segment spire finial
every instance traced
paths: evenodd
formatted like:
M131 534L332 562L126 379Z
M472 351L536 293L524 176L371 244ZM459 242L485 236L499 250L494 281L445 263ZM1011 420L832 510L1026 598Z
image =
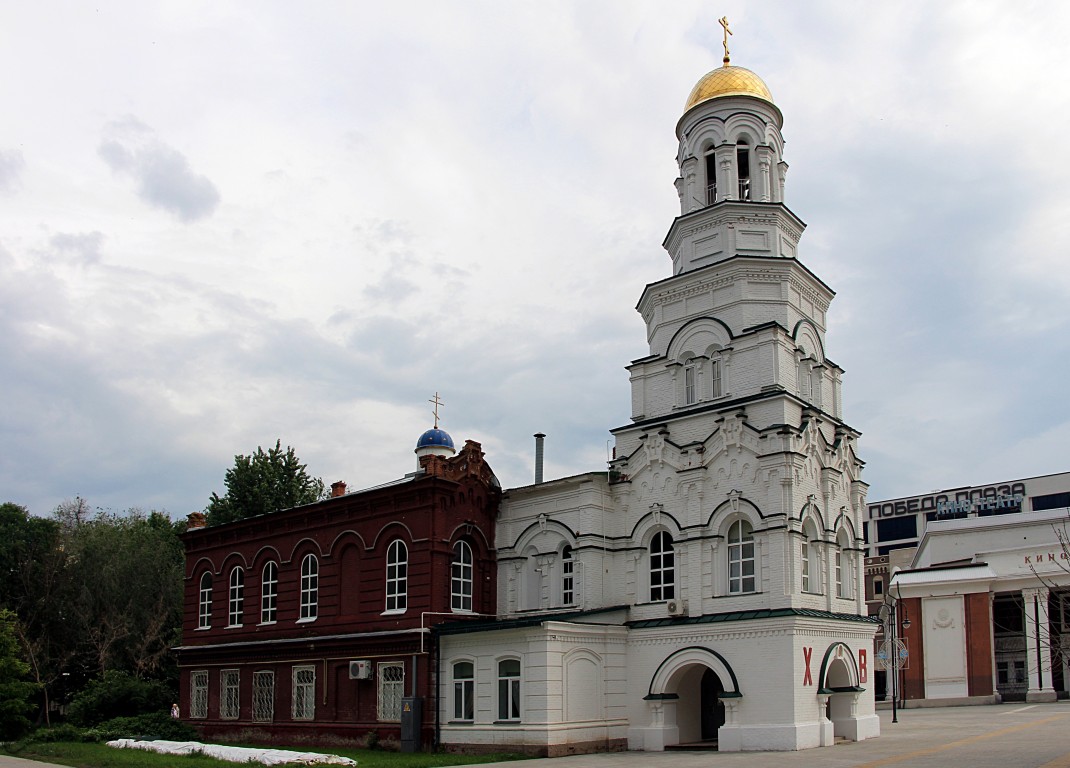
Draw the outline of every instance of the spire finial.
M434 403L434 408L433 412L434 416L434 428L438 430L439 420L439 416L438 412L439 406L445 404L439 399L439 394L436 390L434 397L427 402Z
M729 23L726 16L719 19L720 25L724 28L723 43L724 50L723 65L724 67L728 67L730 63L730 57L728 45L728 36L733 34L729 27Z

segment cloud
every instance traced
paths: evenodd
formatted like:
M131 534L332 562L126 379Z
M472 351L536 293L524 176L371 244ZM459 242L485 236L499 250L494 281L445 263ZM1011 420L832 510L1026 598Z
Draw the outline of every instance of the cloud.
M104 235L98 231L75 234L57 233L50 240L52 251L58 255L69 258L81 263L92 264L100 262L101 258L100 248L104 241Z
M10 192L15 190L19 184L21 173L25 165L24 159L21 152L17 150L0 150L0 192Z
M193 171L186 157L157 138L152 130L135 119L129 119L108 127L109 136L99 145L98 154L114 172L131 177L137 182L139 197L150 205L173 213L186 223L210 216L219 204L220 194L211 180Z

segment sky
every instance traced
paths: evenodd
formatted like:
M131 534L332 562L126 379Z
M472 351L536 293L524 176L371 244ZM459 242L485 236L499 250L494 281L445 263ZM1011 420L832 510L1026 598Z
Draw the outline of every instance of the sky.
M675 126L694 82L721 63L721 15L730 19L732 62L759 73L785 116L786 204L807 223L798 257L838 293L828 315L827 355L844 369L844 418L858 431L870 501L1070 470L1070 340L1070 147L1070 59L1064 54L1070 4L975 0L936 3L587 0L310 3L134 0L96 3L0 3L0 497L43 515L76 495L105 510L157 509L178 518L203 508L237 455L276 443L293 446L313 475L362 489L415 470L414 441L432 422L430 397L441 394L441 424L457 441L478 440L505 488L532 482L535 431L546 433L546 478L605 469L611 429L631 421L627 363L650 352L635 305L645 284L672 274L662 242L678 208Z

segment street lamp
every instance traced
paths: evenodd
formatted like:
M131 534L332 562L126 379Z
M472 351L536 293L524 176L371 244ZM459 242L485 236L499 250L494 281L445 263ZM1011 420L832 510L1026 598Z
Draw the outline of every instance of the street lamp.
M893 723L898 723L898 701L901 687L899 683L899 665L900 657L897 638L897 630L900 626L904 630L909 628L911 624L904 606L901 611L901 617L897 622L897 602L891 595L886 593L884 601L879 611L878 615L885 627L885 645L887 649L887 655L891 657L891 684Z

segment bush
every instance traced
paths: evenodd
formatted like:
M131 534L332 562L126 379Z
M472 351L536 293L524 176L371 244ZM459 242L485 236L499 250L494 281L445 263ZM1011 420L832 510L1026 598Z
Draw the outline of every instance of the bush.
M95 739L90 736L82 729L67 723L49 727L40 728L15 743L16 750L23 745L39 743L64 742L75 742L94 741Z
M146 681L122 672L108 672L103 679L92 681L73 698L68 711L68 717L71 723L85 727L91 727L116 718L129 718L151 713L168 713L171 705L175 698L174 693L168 685L159 681Z
M192 727L161 712L129 717L120 717L109 720L87 731L87 735L92 735L95 741L107 741L123 738L146 740L162 739L176 741L191 741L197 739L197 733Z

